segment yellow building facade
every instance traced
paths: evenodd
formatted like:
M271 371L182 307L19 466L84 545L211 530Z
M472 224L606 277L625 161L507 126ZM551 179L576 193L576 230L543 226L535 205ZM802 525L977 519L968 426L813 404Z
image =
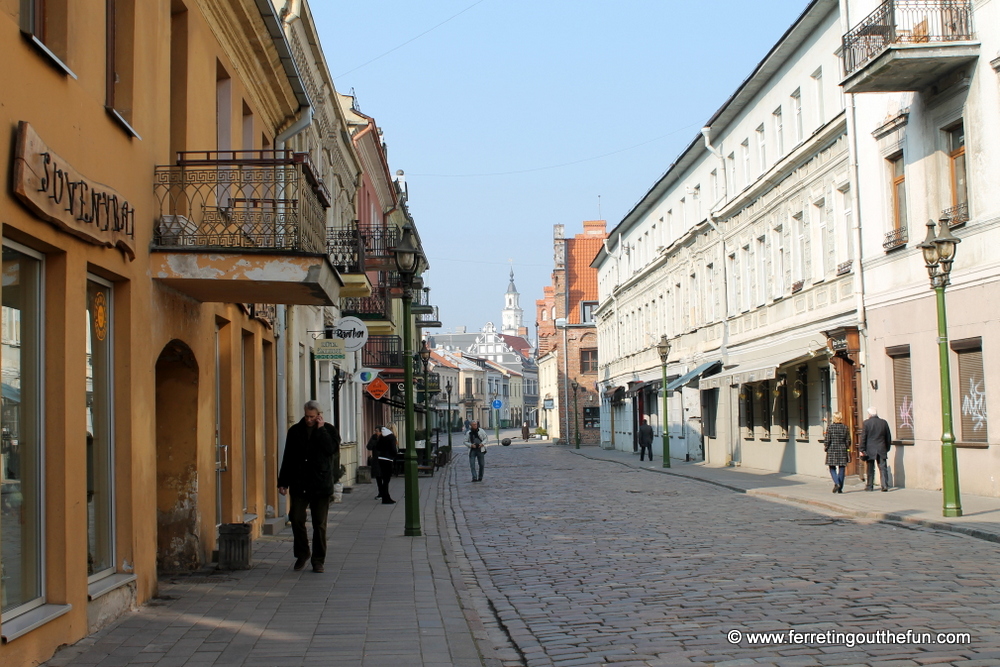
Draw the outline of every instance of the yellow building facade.
M277 357L273 304L328 306L337 305L342 281L326 254L324 228L329 200L307 157L283 149L310 103L290 57L277 10L271 3L252 0L0 0L0 123L4 124L0 206L3 243L2 440L0 476L0 665L34 665L156 594L157 572L196 569L211 562L220 524L250 522L256 535L276 501L275 484L279 433Z

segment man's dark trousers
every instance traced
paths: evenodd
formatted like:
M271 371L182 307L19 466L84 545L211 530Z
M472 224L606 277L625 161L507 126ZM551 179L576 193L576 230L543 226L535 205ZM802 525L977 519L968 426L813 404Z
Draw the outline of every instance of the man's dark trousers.
M875 460L869 457L866 461L866 489L873 489L876 461L878 465L881 487L884 490L888 489L888 479L887 456L878 455Z
M644 456L648 451L649 460L651 461L653 460L652 449L652 444L640 443L640 461L644 460Z
M306 508L310 510L313 527L313 538L311 554L311 562L313 566L325 564L325 560L327 544L327 519L331 497L300 494L295 494L291 496L289 515L294 538L293 555L298 559L310 557L310 548L306 523Z

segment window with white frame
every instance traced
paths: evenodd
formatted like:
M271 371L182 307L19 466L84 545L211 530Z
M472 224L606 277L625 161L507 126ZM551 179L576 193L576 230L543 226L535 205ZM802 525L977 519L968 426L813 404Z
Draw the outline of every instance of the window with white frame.
M790 96L790 105L793 118L794 132L794 139L796 144L800 143L803 139L803 126L802 111L801 90L797 88Z
M756 263L756 303L763 306L766 302L769 283L769 279L766 268L767 261L766 252L766 236L761 236L756 239L755 257Z
M947 129L949 165L950 167L951 207L967 206L968 200L968 192L965 147L965 135L963 123L959 122ZM969 211L964 211L966 218Z
M775 250L775 256L774 261L775 269L773 298L777 298L783 296L786 292L788 288L785 277L788 264L787 250L784 243L784 229L783 225L778 225L774 228Z
M750 152L749 143L749 139L745 139L740 145L741 159L743 174L743 185L748 186L751 181Z
M741 285L740 306L741 310L749 310L752 306L753 299L752 295L753 279L752 275L753 267L750 244L742 247L741 265L742 263Z
M822 126L825 120L824 99L822 69L820 66L811 76L814 92L814 97L816 105L817 121L817 127Z
M905 230L907 226L907 211L904 157L902 153L897 153L887 159L891 182L892 222L894 230Z
M726 193L728 198L733 198L738 190L737 186L736 171L736 162L734 153L730 153L726 159L726 166L727 170L726 175L727 180L726 187Z
M765 127L762 123L756 130L757 147L759 166L759 173L766 171L768 165L767 161Z
M782 113L782 109L780 106L772 112L772 120L774 128L776 147L777 152L776 159L780 159L784 153L784 133Z

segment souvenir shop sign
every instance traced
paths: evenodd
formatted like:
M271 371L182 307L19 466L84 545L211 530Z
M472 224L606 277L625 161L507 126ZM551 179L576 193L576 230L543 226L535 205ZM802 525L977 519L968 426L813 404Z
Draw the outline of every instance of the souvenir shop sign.
M29 123L20 120L19 125L14 165L13 188L16 195L35 215L92 244L119 248L133 261L135 257L135 209L128 200L111 188L86 178L49 148L41 139Z

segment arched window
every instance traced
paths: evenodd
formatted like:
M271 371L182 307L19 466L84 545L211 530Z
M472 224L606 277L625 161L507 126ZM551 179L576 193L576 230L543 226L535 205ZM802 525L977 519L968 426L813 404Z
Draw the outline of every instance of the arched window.
M547 310L543 308L541 314L541 320L543 321L547 321L548 319L548 314Z

